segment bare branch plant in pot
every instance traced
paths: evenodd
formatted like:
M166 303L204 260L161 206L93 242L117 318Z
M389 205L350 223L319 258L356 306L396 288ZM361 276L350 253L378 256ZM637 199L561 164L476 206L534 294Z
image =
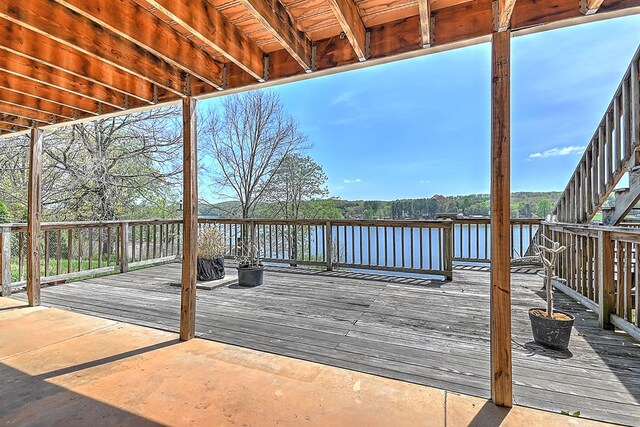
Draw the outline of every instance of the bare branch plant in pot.
M200 232L198 237L197 266L197 280L206 282L221 279L225 277L224 257L225 249L225 240L223 235L218 228L214 227L204 229Z
M260 259L259 249L256 241L254 237L255 230L249 230L249 226L245 226L243 235L246 236L240 242L236 257L238 274L238 285L248 287L258 286L263 284L264 271L264 267Z
M570 338L572 327L575 319L572 315L562 312L554 310L553 291L553 280L561 280L554 273L555 265L558 259L559 254L567 248L543 236L544 239L549 243L551 247L535 244L536 250L543 264L543 275L545 287L547 304L546 308L533 308L529 310L529 317L531 322L534 341L539 344L552 349L559 350L567 350Z

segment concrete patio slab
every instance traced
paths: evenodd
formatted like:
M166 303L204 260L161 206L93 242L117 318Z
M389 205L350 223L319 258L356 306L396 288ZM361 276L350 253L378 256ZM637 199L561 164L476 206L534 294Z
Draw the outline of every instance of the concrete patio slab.
M238 425L399 426L496 425L548 424L556 426L599 425L574 418L518 407L504 413L485 400L450 393L437 389L200 339L179 343L176 334L51 308L18 308L4 311L5 317L0 319L0 396L0 425L204 425ZM1 298L2 307L9 307L14 303Z

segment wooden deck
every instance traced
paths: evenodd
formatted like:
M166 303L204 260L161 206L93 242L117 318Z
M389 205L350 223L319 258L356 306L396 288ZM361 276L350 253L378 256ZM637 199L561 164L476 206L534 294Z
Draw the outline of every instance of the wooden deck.
M250 289L233 286L197 291L197 336L222 342L482 397L489 397L489 274L485 271L456 269L453 282L365 275L352 273L279 268L268 268L265 285ZM596 315L562 294L556 294L557 308L575 313L576 320L569 353L544 350L533 343L527 313L529 307L542 305L541 279L531 274L514 273L512 277L513 303L513 347L515 403L556 412L563 410L580 411L583 417L640 426L640 345L624 334L598 329ZM180 288L169 285L180 280L180 264L172 264L42 289L42 304L97 316L174 331L179 327ZM25 294L16 294L15 298L26 299Z

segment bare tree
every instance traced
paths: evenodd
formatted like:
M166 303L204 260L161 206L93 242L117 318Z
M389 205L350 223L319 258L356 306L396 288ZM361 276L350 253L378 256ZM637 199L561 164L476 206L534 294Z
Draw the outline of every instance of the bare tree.
M280 99L275 93L268 91L254 91L225 98L220 109L211 111L208 118L206 132L210 137L210 144L206 147L215 161L214 184L227 191L239 202L242 218L249 218L256 206L264 197L284 159L302 148L307 143L307 136L300 131L296 122L285 112Z
M61 127L45 133L43 164L43 206L48 218L59 220L107 220L125 216L135 216L136 211L143 215L145 209L154 208L154 213L160 212L169 201L180 197L174 190L179 183L181 169L181 154L179 112L176 108L162 108L117 117ZM3 145L14 147L9 151L0 153L0 168L3 172L0 182L0 199L19 207L26 202L26 187L28 160L28 138L16 138L4 141Z

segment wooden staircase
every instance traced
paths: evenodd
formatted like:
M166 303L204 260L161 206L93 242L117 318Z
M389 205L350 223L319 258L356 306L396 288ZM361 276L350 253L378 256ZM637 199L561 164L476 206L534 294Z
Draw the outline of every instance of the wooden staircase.
M607 225L615 225L621 222L640 199L640 85L638 72L640 56L640 47L634 55L633 59L600 123L558 202L553 212L559 222L580 223L589 223L613 193L613 204L603 209L603 223ZM629 187L616 189L616 187L625 174L629 174Z

